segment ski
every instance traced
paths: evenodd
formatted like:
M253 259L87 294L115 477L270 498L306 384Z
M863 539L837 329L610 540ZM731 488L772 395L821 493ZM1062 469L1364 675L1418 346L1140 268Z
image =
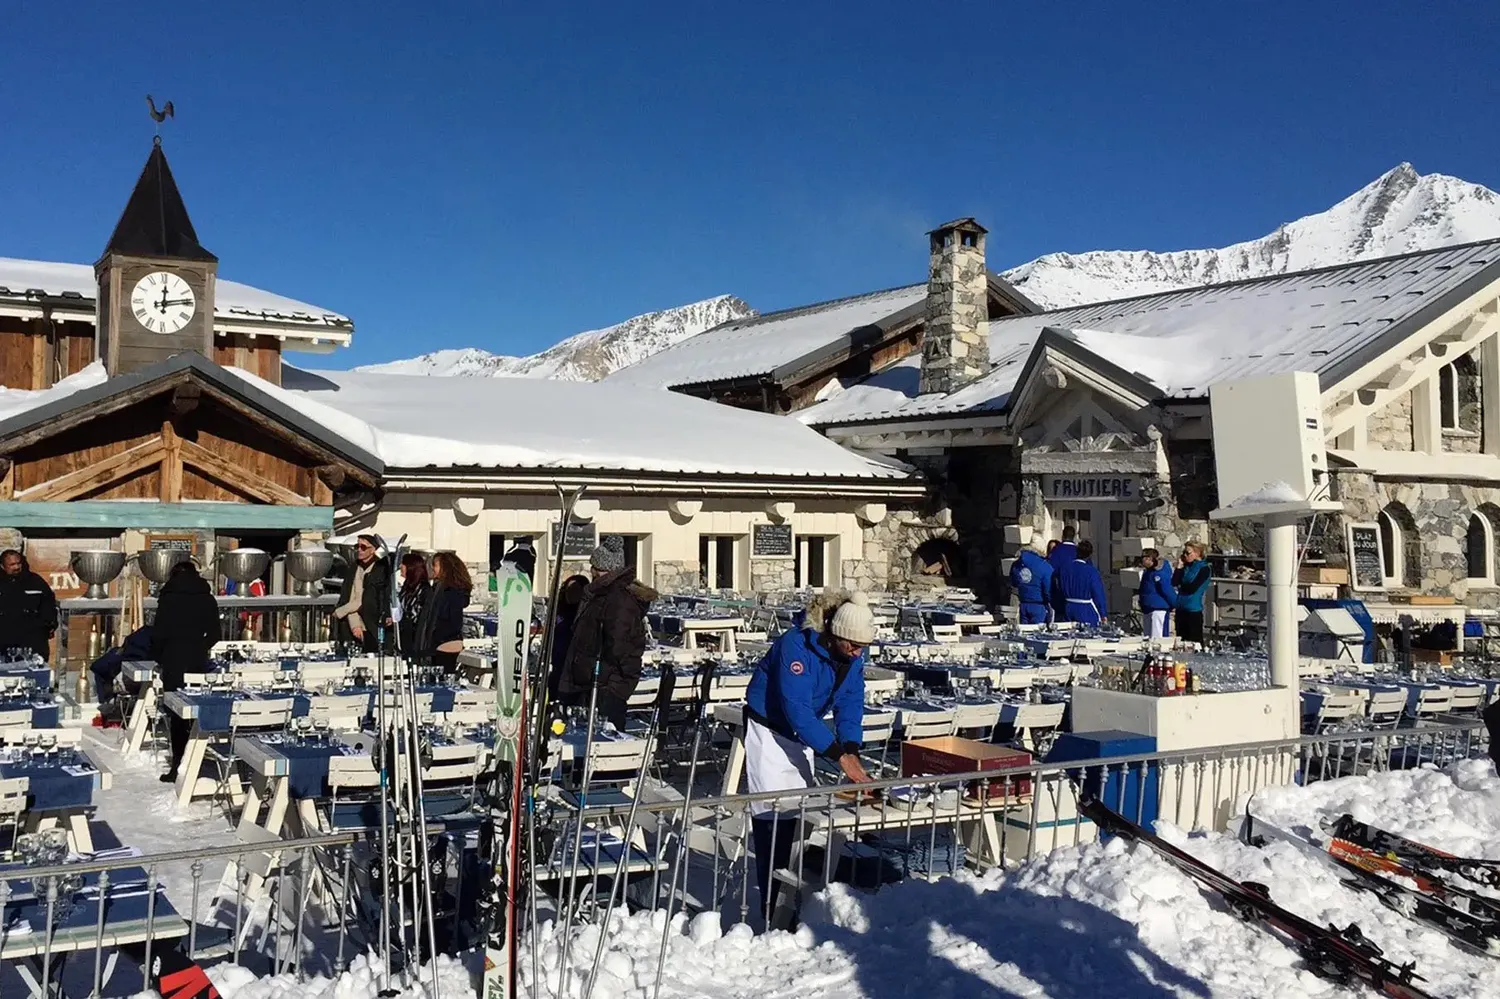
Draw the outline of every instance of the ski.
M514 565L501 563L498 572L498 614L495 688L497 693L494 752L496 771L488 818L481 833L480 852L489 859L489 883L479 902L478 913L486 929L482 999L510 999L515 995L517 946L516 906L520 859L521 796L525 755L523 737L529 675L527 665L531 631L532 591L530 580Z
M1348 813L1324 827L1333 838L1393 860L1403 866L1423 873L1442 872L1456 874L1478 884L1493 888L1500 888L1500 860L1459 857L1356 820Z
M1080 802L1079 813L1094 822L1100 830L1141 843L1224 900L1234 914L1245 921L1261 924L1290 939L1314 973L1336 981L1358 978L1380 993L1395 999L1431 999L1430 995L1412 983L1420 980L1411 964L1399 966L1383 958L1381 950L1353 924L1343 929L1320 926L1277 905L1270 898L1268 887L1256 883L1236 881L1108 808L1096 799Z
M220 994L201 966L186 955L180 945L161 946L160 942L151 956L151 967L145 970L146 986L164 999L220 999ZM134 961L145 962L147 954L147 944L122 944L120 950Z
M1321 845L1259 819L1247 812L1244 833L1244 840L1252 846L1264 846L1268 838L1283 840L1318 854L1340 871L1345 885L1352 890L1373 895L1387 907L1405 917L1448 935L1458 944L1494 956L1500 956L1500 910L1493 908L1497 901L1459 891L1450 891L1441 881L1428 878L1362 848L1334 839ZM1412 885L1396 881L1393 877L1408 879Z

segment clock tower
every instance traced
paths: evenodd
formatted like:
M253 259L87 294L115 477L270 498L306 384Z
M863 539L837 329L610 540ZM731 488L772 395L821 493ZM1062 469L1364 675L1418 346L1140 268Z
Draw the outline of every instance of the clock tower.
M200 244L158 138L114 231L95 268L98 291L96 302L96 358L103 359L108 376L131 373L182 352L196 352L212 359L217 257Z

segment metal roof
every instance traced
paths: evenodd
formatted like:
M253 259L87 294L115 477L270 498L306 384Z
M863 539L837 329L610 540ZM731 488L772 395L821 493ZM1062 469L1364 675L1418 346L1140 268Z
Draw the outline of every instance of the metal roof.
M814 426L893 419L956 415L1004 408L1045 328L1067 331L1074 355L1088 355L1138 376L1155 387L1160 398L1203 398L1212 384L1226 379L1297 370L1316 371L1325 387L1333 384L1500 277L1500 240L1491 240L1386 258L992 320L989 325L991 373L950 395L916 396L914 387L858 393L859 385L799 415Z
M652 388L677 388L764 377L779 381L848 350L859 348L862 340L875 339L925 318L926 283L889 289L730 321L699 334L611 374L606 380ZM1039 308L993 272L989 276L989 294L1010 302L1018 310L1030 312Z

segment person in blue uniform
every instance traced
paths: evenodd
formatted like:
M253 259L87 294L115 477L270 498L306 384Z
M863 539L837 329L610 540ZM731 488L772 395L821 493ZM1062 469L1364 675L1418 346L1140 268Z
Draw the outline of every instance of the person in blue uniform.
M1053 569L1055 582L1063 568L1071 564L1077 558L1076 529L1072 526L1065 526L1062 532L1062 539L1049 547L1047 559ZM1054 597L1053 604L1055 620L1067 620L1065 602L1059 597Z
M1010 569L1010 584L1019 601L1019 619L1022 624L1037 624L1046 623L1049 617L1054 569L1035 547L1023 548Z
M1066 620L1082 624L1095 625L1101 623L1108 615L1106 594L1101 575L1092 562L1093 548L1092 543L1086 540L1076 545L1075 558L1054 575L1054 593L1062 605Z
M875 637L874 617L864 594L856 593L839 604L823 621L807 620L807 627L781 635L758 664L746 693L744 739L747 788L750 794L807 789L814 786L814 757L822 756L835 762L849 781L861 784L870 780L859 759L863 735L865 650ZM788 864L794 841L802 836L796 800L790 798L779 810L770 800L752 805L752 829L762 910L769 913L771 872ZM832 711L832 729L823 719Z
M1140 607L1146 624L1145 633L1149 639L1163 639L1171 636L1170 613L1175 606L1178 598L1173 586L1171 567L1164 563L1159 550L1152 548L1143 549L1140 564L1142 575L1138 596Z

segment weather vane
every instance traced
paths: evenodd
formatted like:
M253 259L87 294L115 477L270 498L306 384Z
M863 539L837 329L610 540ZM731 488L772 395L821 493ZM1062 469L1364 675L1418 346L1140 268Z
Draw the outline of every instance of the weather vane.
M161 143L160 126L165 119L170 117L175 118L175 111L172 101L167 101L161 109L157 109L153 96L148 94L146 98L150 109L150 114L156 125L156 134L153 142L158 145Z

